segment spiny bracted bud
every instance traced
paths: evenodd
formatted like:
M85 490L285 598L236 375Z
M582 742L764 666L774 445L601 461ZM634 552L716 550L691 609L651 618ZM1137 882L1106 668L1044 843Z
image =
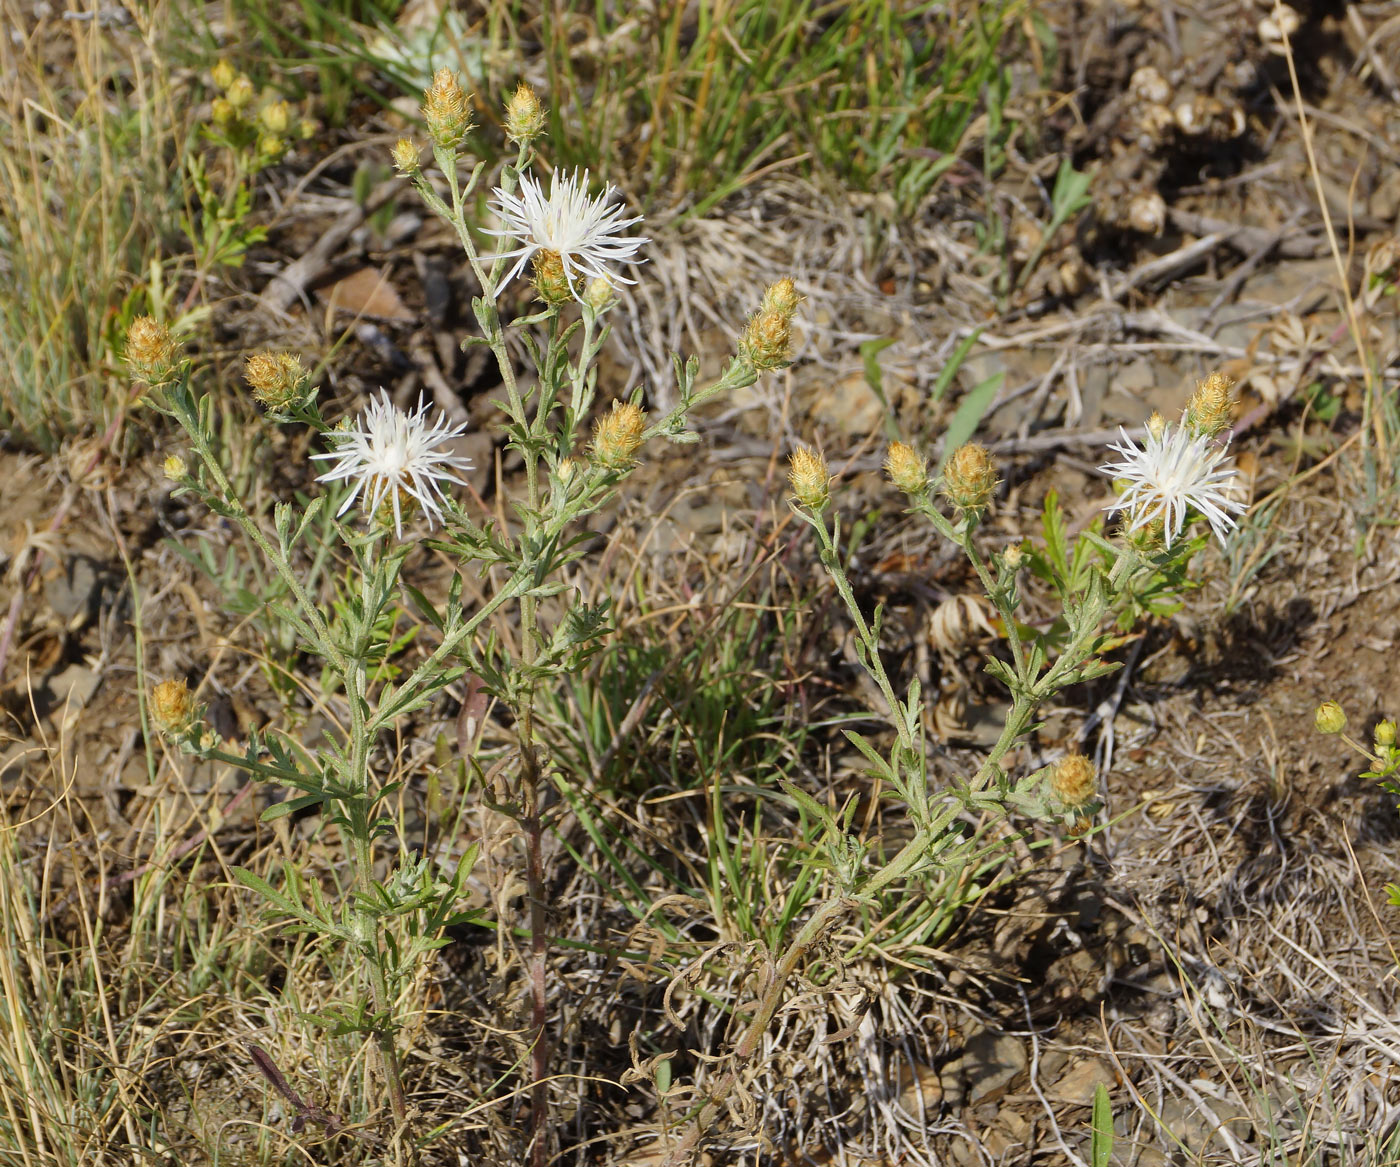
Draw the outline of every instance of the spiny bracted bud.
M590 281L585 290L583 299L596 314L601 312L613 301L613 289L611 283L604 277L596 277Z
M392 149L392 161L399 173L407 177L419 173L421 166L418 147L409 138L399 138Z
M1347 722L1346 714L1336 702L1328 701L1318 706L1315 712L1315 727L1318 732L1328 735L1334 735L1339 734L1345 729Z
M215 86L219 89L225 91L232 85L238 75L233 65L226 59L221 59L212 67L211 77Z
M925 494L928 488L927 461L906 443L895 441L888 448L885 469L893 485L904 494L916 497Z
M740 356L756 371L763 372L784 367L790 363L791 323L801 299L791 278L785 278L771 286L765 293L759 309L748 321L739 341Z
M545 121L545 112L534 91L527 83L520 82L511 97L507 100L505 110L505 131L508 138L518 144L527 144L542 134Z
M1019 570L1023 564L1025 556L1022 547L1019 543L1008 544L1002 554L1002 561L1008 569L1014 572Z
M1234 381L1223 373L1215 372L1199 383L1188 403L1183 416L1183 424L1195 435L1217 435L1230 425L1231 402Z
M170 734L180 734L190 727L194 718L194 702L183 679L162 681L154 687L151 697L150 708L152 716L159 728Z
M430 134L437 145L445 149L451 149L460 143L472 125L468 99L452 71L442 67L436 73L432 83L425 91L422 112Z
M943 492L956 506L964 510L979 511L988 505L999 482L994 466L986 449L978 443L966 443L955 450L944 473Z
M240 111L252 103L256 95L255 89L251 80L245 75L240 74L225 88L225 97L235 110Z
M1150 435L1156 440L1160 441L1165 432L1167 424L1165 419L1159 411L1154 410L1147 421L1146 427Z
M572 480L577 471L577 464L573 457L566 457L560 460L556 469L556 477L561 484L567 486Z
M128 332L124 358L134 377L153 387L164 385L175 379L178 371L178 349L168 329L150 316L142 316L134 320Z
M539 296L545 303L552 305L560 305L572 299L572 288L560 252L548 249L540 249L532 258L533 282Z
M246 359L244 374L256 400L272 414L282 414L307 402L310 396L308 392L309 372L298 357L291 353L264 351L253 354Z
M630 402L614 401L612 410L595 424L591 450L595 461L606 469L619 470L629 468L633 463L634 457L642 442L645 426L645 412L638 406Z
M188 468L184 458L177 454L170 454L163 460L163 473L168 480L176 482L183 482L188 477Z
M829 502L829 486L830 478L827 466L822 456L806 447L798 447L790 457L789 480L797 502L813 512L822 512Z
M1049 780L1052 791L1065 807L1074 810L1080 809L1094 801L1097 791L1097 777L1093 762L1077 752L1065 755L1052 769Z
M291 123L291 108L285 100L275 100L263 107L259 114L259 119L263 127L269 134L281 136L286 133Z

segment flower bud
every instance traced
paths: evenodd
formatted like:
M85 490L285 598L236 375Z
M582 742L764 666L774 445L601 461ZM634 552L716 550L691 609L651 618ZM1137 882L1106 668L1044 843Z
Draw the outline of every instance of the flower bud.
M216 97L211 104L211 121L221 129L226 129L235 123L238 117L237 110L230 101L223 97Z
M1092 762L1081 754L1076 752L1065 755L1052 769L1049 780L1052 791L1065 807L1075 810L1085 807L1095 799L1097 788L1097 776Z
M260 154L265 158L275 160L280 159L287 149L287 143L285 139L279 136L271 134L264 134L259 138L258 145Z
M592 447L593 458L603 467L613 470L621 470L630 467L641 444L645 427L645 412L638 406L629 402L614 401L612 411L595 423Z
M965 510L980 510L988 505L999 482L996 476L995 469L985 448L976 443L966 443L955 450L944 473L943 493L958 507Z
M399 138L392 149L392 159L395 167L403 176L411 176L418 173L421 167L418 148L409 138Z
M572 288L560 252L548 249L541 249L532 256L533 282L540 298L547 304L556 305L568 302L572 297Z
M1024 551L1019 543L1008 544L1002 554L1002 561L1009 570L1018 572L1024 561Z
M227 90L233 83L237 76L234 66L226 59L221 59L212 67L211 76L214 85L221 90Z
M298 120L297 131L297 136L303 140L308 140L316 135L318 128L318 123L315 119L309 118L302 118Z
M1376 750L1388 749L1394 746L1396 739L1396 721L1387 719L1379 722L1373 732L1373 738Z
M1234 385L1233 380L1223 373L1215 372L1199 383L1188 403L1183 416L1183 424L1195 435L1216 435L1226 429L1230 423L1231 396Z
M307 402L311 395L306 391L310 373L295 354L283 352L260 351L246 359L244 375L255 399L273 414L281 414Z
M596 277L588 283L584 293L584 300L595 313L600 313L613 301L613 289L611 283L603 277Z
M471 127L471 119L466 96L451 69L443 68L436 72L431 86L425 91L422 112L430 134L439 148L450 149L459 144Z
M506 103L505 112L505 131L508 138L518 144L527 144L542 133L545 120L545 113L534 91L528 84L521 82Z
M291 122L291 108L285 100L276 100L263 107L259 114L259 120L269 134L280 136L285 134Z
M194 704L184 679L162 681L152 691L150 706L152 716L158 726L167 733L178 734L189 728L193 721Z
M742 358L758 373L783 367L790 363L791 323L801 297L797 295L794 282L789 278L785 278L769 288L765 293L758 312L750 318L739 340L739 351Z
M829 475L827 466L822 456L805 447L798 447L790 457L789 479L795 497L799 504L814 512L822 512L829 502Z
M167 328L148 315L135 319L128 331L125 353L125 360L134 377L154 387L166 384L175 379L178 368L178 350Z
M571 482L577 470L577 464L572 457L566 457L560 460L556 469L556 477L561 484L566 485Z
M169 480L176 482L182 482L188 475L188 468L184 458L177 454L170 454L163 460L163 475Z
M1146 428L1153 439L1160 441L1165 433L1167 425L1165 418L1158 411L1154 410L1146 424Z
M1315 715L1315 727L1318 732L1329 735L1341 734L1347 723L1346 714L1336 702L1328 701L1318 706Z
M910 446L900 441L894 441L888 448L885 469L893 485L905 495L920 496L927 492L928 486L927 461Z
M236 111L240 111L251 103L256 95L252 81L245 75L240 74L226 87L225 96L227 100Z

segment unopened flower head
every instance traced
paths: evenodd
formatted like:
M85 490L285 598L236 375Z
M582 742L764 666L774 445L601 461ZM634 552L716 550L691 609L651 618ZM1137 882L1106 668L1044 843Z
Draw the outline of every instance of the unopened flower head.
M464 482L453 472L473 469L470 458L450 453L445 446L464 432L466 425L452 426L444 414L431 424L427 419L428 405L421 400L415 412L406 414L391 403L387 391L382 391L379 399L371 402L359 419L359 428L335 429L327 435L336 446L333 450L311 456L315 459L335 459L336 464L316 481L354 480L354 487L336 514L341 515L364 494L361 511L372 516L386 505L393 518L396 536L402 539L403 498L412 499L432 521L442 521L443 484Z
M134 320L128 331L124 358L134 377L154 387L169 383L174 379L178 370L178 349L168 329L150 316L142 316Z
M1080 754L1071 752L1056 763L1050 774L1050 786L1056 796L1068 809L1079 810L1094 801L1097 789L1097 776L1092 761Z
M175 482L182 482L188 475L188 468L184 458L177 454L170 454L163 460L163 474L169 480Z
M588 284L584 292L583 300L596 313L602 312L614 299L612 284L607 278L595 277Z
M227 90L233 83L238 75L234 66L226 59L219 59L211 70L211 77L216 87L221 90Z
M521 81L505 105L505 131L510 140L519 144L528 144L543 132L545 112L534 91L528 84Z
M1315 712L1315 727L1318 732L1328 735L1340 734L1345 728L1347 723L1347 717L1340 705L1333 701L1327 701L1318 706Z
M239 74L226 88L225 93L226 99L235 110L241 110L250 104L256 96L256 92L252 82L246 75Z
M801 298L797 293L794 282L787 277L767 288L758 311L748 321L739 341L739 354L755 371L762 372L782 368L791 362L791 324Z
M429 132L435 143L441 148L450 149L458 145L472 127L468 98L451 69L441 68L436 72L432 84L424 91L424 100L421 110Z
M259 119L263 127L270 135L279 136L285 135L291 123L291 108L285 100L275 100L263 107L259 114Z
M893 485L905 495L920 496L928 490L928 473L926 460L906 443L895 441L888 448L885 469Z
M256 400L272 414L282 414L308 401L309 372L296 355L285 352L262 351L247 357L244 374Z
M827 466L821 455L806 447L797 447L790 458L789 480L795 497L799 504L815 512L821 512L828 504L830 477Z
M1397 728L1395 720L1383 719L1373 729L1373 743L1377 750L1387 750L1395 745Z
M1230 411L1234 382L1225 374L1216 371L1199 383L1188 403L1183 418L1183 426L1195 435L1215 436L1226 429L1230 422Z
M419 151L414 142L407 138L399 138L392 149L392 160L397 170L404 176L410 176L419 172L421 168Z
M944 472L943 481L943 492L956 506L964 510L977 511L988 505L999 482L994 465L986 449L978 443L965 443L954 451Z
M167 733L178 734L189 728L194 719L194 702L183 679L162 681L152 690L150 706L151 715L159 727Z
M503 228L486 233L515 240L519 246L488 259L515 258L517 262L497 287L511 282L535 254L543 250L557 252L575 298L581 298L588 280L599 278L634 283L603 265L632 261L648 238L621 234L627 228L642 221L640 216L625 219L626 207L622 202L608 205L616 189L609 185L596 199L587 194L588 172L563 176L558 169L551 176L548 196L539 182L529 175L522 175L518 195L496 188L492 208L502 220Z
M258 144L259 152L264 158L275 161L281 158L288 148L286 139L274 134L263 134L259 139Z
M591 450L595 460L604 468L618 470L630 467L642 442L645 426L645 412L638 406L630 402L614 401L612 411L599 419L595 426Z
M541 249L532 257L533 283L541 299L548 304L557 305L569 302L573 297L573 290L559 253L549 249Z
M222 129L226 129L234 124L238 119L238 112L234 105L225 97L215 97L211 104L211 118L214 124Z
M1194 435L1185 425L1167 425L1159 436L1149 431L1143 447L1138 447L1121 428L1121 442L1108 447L1122 456L1120 461L1101 465L1100 470L1127 483L1125 491L1105 509L1122 512L1127 516L1129 533L1136 531L1159 519L1163 525L1163 541L1168 550L1185 526L1189 509L1202 514L1221 543L1235 524L1232 514L1244 510L1243 504L1227 496L1226 485L1235 475L1234 469L1220 467L1226 452L1209 434Z

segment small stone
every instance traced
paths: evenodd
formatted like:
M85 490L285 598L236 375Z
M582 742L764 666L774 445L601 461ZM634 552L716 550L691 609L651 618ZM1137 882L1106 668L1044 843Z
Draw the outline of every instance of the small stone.
M1097 1086L1101 1084L1111 1090L1116 1084L1116 1076L1112 1067L1100 1058L1087 1058L1075 1064L1055 1083L1050 1092L1055 1097L1069 1103L1088 1106L1092 1103Z
M1005 1093L1012 1080L1026 1069L1028 1060L1025 1044L1021 1039L1008 1034L1000 1034L984 1031L971 1039L966 1046L963 1059L965 1076L968 1083L970 1103L974 1105L984 1101L993 1101Z

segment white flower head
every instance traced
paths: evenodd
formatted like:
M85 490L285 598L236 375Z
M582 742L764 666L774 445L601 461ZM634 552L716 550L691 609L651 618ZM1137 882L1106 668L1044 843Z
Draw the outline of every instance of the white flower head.
M1129 530L1136 530L1160 518L1163 524L1165 545L1169 548L1184 526L1189 508L1203 515L1222 544L1235 523L1231 513L1245 509L1243 503L1229 496L1227 485L1237 472L1232 468L1221 468L1226 450L1208 434L1196 435L1183 425L1165 425L1155 436L1149 427L1144 447L1140 449L1120 427L1121 443L1108 447L1123 456L1121 461L1101 465L1100 470L1129 484L1126 490L1105 509L1127 513Z
M408 414L392 405L387 391L381 390L381 398L371 401L359 420L359 428L333 431L328 435L336 446L332 451L312 455L313 459L337 459L336 465L316 479L322 482L355 479L354 488L336 513L342 516L363 492L365 500L361 510L373 516L388 499L392 508L396 537L402 538L401 491L416 501L430 521L442 521L443 483L465 484L453 471L473 469L471 459L448 452L442 447L465 431L465 425L452 426L444 413L431 423L427 419L428 405L420 398L417 410Z
M621 234L627 228L642 221L642 217L623 218L627 208L620 202L608 205L616 189L610 185L596 199L588 196L588 170L563 177L558 169L551 175L548 198L540 182L529 175L522 175L518 195L495 188L492 208L502 220L503 228L485 233L517 240L520 246L488 259L519 258L499 288L513 280L536 253L545 250L558 253L576 298L581 298L590 279L635 283L603 266L632 260L648 238Z

